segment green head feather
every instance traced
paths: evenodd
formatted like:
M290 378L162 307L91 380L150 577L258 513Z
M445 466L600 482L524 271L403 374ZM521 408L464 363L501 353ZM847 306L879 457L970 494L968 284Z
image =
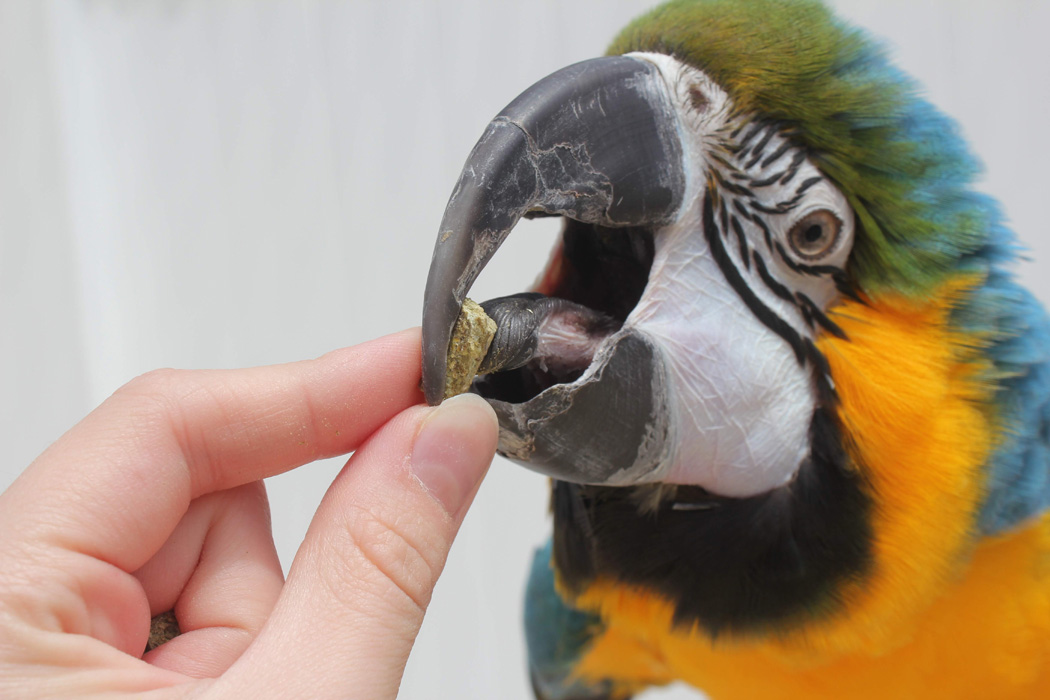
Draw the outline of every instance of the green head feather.
M888 289L922 294L957 270L981 271L982 263L970 257L984 245L997 219L993 205L967 188L977 168L958 135L954 124L916 94L916 84L889 63L881 46L860 30L846 26L821 4L807 0L673 0L631 23L613 43L610 54L644 51L667 53L707 73L731 95L739 112L783 123L787 132L809 149L814 163L844 191L857 215L858 232L849 270L857 284L871 295Z

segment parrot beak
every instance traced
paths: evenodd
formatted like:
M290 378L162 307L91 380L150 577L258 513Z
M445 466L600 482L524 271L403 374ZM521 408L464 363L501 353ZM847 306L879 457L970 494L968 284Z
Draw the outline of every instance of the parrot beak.
M511 296L482 304L500 328L482 368L497 372L474 381L473 390L488 399L500 419L500 452L532 469L561 480L588 484L627 485L659 480L670 460L671 436L667 372L660 350L642 334L622 326L645 286L653 256L652 230L673 221L682 203L686 180L678 118L663 76L654 65L640 58L617 56L584 61L554 73L525 91L492 120L467 160L441 222L425 292L423 319L423 389L431 406L442 401L450 339L464 299L479 273L523 216L560 215L566 219L564 236L537 294Z

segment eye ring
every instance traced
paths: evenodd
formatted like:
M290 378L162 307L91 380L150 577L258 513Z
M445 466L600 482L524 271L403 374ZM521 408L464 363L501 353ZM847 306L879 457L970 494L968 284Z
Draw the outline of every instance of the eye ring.
M807 214L797 221L789 230L787 238L792 251L799 257L808 261L813 261L821 259L835 249L840 238L843 226L841 219L834 213L826 209L820 209Z

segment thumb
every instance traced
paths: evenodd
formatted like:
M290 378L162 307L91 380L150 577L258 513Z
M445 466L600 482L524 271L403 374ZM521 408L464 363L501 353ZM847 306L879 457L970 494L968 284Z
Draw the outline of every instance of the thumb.
M462 394L433 409L418 407L406 410L379 430L356 452L327 492L292 566L287 583L271 617L250 648L213 687L237 697L369 698L395 698L403 671L436 582L463 517L495 452L498 425L491 407L477 396Z

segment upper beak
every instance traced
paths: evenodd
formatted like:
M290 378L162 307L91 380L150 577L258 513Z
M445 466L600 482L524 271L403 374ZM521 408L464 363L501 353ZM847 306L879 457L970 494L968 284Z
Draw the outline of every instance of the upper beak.
M445 381L447 349L465 295L487 262L524 214L543 212L605 227L654 226L670 222L678 211L686 184L677 114L660 71L641 57L615 56L584 61L554 73L526 90L493 119L469 156L447 206L438 235L425 292L423 320L423 390L431 406L441 402ZM624 484L656 480L667 462L671 424L668 408L666 372L659 350L644 335L623 328L604 342L584 375L570 384L557 384L521 404L489 399L501 421L501 451L554 478L585 483Z

